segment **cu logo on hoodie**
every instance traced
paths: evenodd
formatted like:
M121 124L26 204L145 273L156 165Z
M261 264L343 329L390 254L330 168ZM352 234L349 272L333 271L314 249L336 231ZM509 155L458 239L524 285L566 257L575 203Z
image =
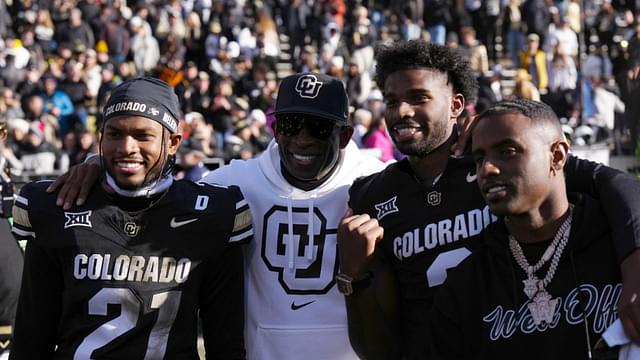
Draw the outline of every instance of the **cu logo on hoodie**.
M275 205L265 213L262 237L261 257L269 270L278 273L278 280L285 292L289 294L301 295L308 294L326 294L335 283L334 278L337 271L337 250L336 239L337 229L327 229L327 219L318 208L292 207L288 210L285 206Z
M295 89L299 94L301 98L313 99L317 97L321 88L323 84L322 82L318 81L317 77L313 75L304 75L299 77L296 84Z

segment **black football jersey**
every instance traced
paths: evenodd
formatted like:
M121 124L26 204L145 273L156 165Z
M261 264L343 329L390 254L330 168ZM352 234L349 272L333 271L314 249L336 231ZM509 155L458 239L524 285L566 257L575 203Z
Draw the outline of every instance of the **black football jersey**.
M427 316L432 304L436 290L445 281L448 269L455 267L471 253L474 240L480 237L482 230L497 218L491 214L481 195L476 182L475 166L470 158L459 159L451 157L440 179L431 187L421 184L414 174L407 160L390 165L380 173L356 180L350 191L350 206L356 214L366 213L377 219L384 230L384 238L377 246L377 251L394 270L400 289L402 321L408 358L416 358L421 351L417 349L426 342L420 338L424 333Z
M243 268L240 244L253 236L250 210L237 187L224 188L178 180L155 204L138 212L127 212L116 206L110 197L96 187L84 205L65 210L55 205L56 194L45 193L48 183L27 184L15 200L13 234L28 241L25 258L25 266L16 322L15 339L11 357L17 359L197 359L197 315L202 318L207 358L235 359L244 357L243 330Z

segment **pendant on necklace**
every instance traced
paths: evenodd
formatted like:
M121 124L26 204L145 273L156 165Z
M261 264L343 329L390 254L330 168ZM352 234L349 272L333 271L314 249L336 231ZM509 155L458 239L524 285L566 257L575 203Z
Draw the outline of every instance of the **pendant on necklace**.
M535 296L527 306L531 314L533 320L536 326L541 325L544 321L548 324L552 323L556 308L559 302L559 298L551 299L551 295L542 287Z
M527 279L523 280L524 285L524 289L523 290L529 299L532 299L534 295L538 292L540 280L534 275L530 272Z

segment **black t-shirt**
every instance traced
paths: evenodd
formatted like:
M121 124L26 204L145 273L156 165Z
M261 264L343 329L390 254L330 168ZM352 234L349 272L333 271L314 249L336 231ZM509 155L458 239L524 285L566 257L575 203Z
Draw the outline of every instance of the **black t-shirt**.
M14 234L28 240L22 289L17 313L14 346L11 355L13 359L59 358L198 358L196 344L198 315L202 318L205 347L209 356L224 358L244 358L243 329L243 285L241 243L252 236L251 215L247 204L237 187L223 188L177 180L157 202L145 210L129 213L114 205L111 199L96 186L85 205L65 211L54 205L56 195L44 192L48 183L34 183L24 186L14 206Z
M586 196L576 203L569 240L560 258L556 271L545 289L553 301L557 301L551 322L535 325L529 307L532 303L523 291L526 274L517 264L509 248L505 224L501 221L488 228L474 253L455 269L440 290L433 306L428 333L425 342L432 344L431 359L587 359L587 349L591 349L604 331L617 317L617 305L621 291L620 274L611 235L611 228L605 220L603 211L598 202ZM547 244L521 245L531 265L537 262ZM550 261L535 273L542 280L549 270Z

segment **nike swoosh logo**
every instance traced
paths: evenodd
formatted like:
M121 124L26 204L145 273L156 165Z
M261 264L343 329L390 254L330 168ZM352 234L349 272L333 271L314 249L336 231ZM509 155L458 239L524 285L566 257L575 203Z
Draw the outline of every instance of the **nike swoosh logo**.
M305 303L304 303L297 305L294 300L291 304L291 310L298 310L302 308L315 302L315 300Z
M189 219L182 221L177 221L175 217L173 217L170 222L170 227L173 228L177 228L193 222L198 220L198 218Z
M477 174L473 174L473 175L469 172L466 177L466 181L469 183L476 181L477 177Z

